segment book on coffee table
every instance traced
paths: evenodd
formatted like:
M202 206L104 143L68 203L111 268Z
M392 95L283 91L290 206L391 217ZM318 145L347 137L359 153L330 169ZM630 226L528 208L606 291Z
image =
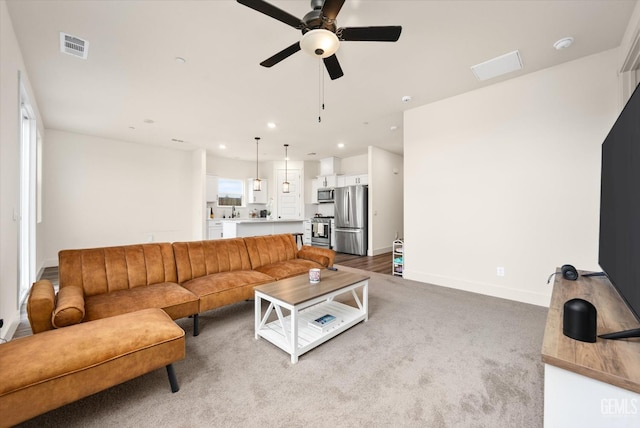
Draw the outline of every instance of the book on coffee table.
M339 324L338 319L334 315L327 314L308 322L309 326L323 333L330 329L335 324Z

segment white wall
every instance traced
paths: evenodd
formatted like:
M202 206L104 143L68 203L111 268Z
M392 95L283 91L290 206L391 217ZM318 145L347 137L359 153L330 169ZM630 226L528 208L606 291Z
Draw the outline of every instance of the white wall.
M340 174L368 174L368 154L361 155L342 158L341 161L341 167Z
M404 223L403 225L404 201L403 188L404 182L403 157L369 145L368 151L369 167L369 207L370 211L369 216L370 225L369 230L369 250L368 255L376 255L392 251L392 243L394 239L403 237Z
M192 239L197 240L206 239L208 234L206 220L209 216L206 200L206 150L202 149L197 149L191 152L192 162L191 181L192 179L192 204L194 208L191 213L192 217L192 226L193 228Z
M548 305L551 287L545 284L547 278L560 264L571 263L579 269L597 270L600 164L600 146L618 114L617 50L611 50L405 112L405 278L542 305ZM497 277L497 266L505 267L505 277Z
M4 319L4 326L0 331L0 338L10 337L20 321L18 298L18 252L19 224L17 220L20 204L20 157L19 153L20 145L19 111L20 99L18 73L20 72L32 105L35 111L38 130L43 135L42 121L37 108L37 101L30 86L21 52L13 28L5 1L0 0L0 319ZM35 264L40 265L38 259ZM37 250L37 256L41 253Z
M194 234L194 210L201 211L203 206L193 206L193 189L199 185L194 180L192 170L196 161L191 152L118 141L54 130L47 130L47 138L44 149L43 188L45 210L45 252L48 265L57 265L57 252L62 249L95 247L141 243L150 241L163 242L198 239Z

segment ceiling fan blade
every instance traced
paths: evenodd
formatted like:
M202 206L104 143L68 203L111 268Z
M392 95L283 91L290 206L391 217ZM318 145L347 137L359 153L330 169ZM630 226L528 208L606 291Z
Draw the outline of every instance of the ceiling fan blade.
M339 28L336 33L340 41L379 41L394 42L398 40L402 30L402 26L373 26L371 27L347 27Z
M322 7L322 15L327 18L331 20L335 20L345 1L346 0L325 0L325 1Z
M331 80L334 80L343 76L344 74L338 60L336 55L335 54L323 59L327 71L330 76Z
M300 19L262 0L237 0L237 2L248 7L280 21L297 29L302 29L306 25Z
M295 43L279 52L259 64L265 67L271 67L276 64L297 52L301 49L299 42L295 42Z

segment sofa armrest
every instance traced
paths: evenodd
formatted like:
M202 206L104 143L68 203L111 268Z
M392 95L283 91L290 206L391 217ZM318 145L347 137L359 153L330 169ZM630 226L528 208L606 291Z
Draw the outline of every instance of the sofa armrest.
M335 251L327 248L314 247L310 246L304 246L297 252L297 258L305 259L317 262L325 267L333 266L333 264L335 257Z
M50 281L45 279L36 282L32 285L27 302L27 312L29 323L34 334L53 329L52 320L52 316L55 304L55 293L53 285Z

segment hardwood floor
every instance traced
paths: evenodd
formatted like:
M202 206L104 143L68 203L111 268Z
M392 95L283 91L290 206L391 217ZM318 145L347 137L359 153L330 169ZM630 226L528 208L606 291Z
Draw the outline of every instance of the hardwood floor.
M342 253L336 253L335 264L364 270L379 273L391 275L392 273L392 253L390 252L368 257L370 256L360 256Z

